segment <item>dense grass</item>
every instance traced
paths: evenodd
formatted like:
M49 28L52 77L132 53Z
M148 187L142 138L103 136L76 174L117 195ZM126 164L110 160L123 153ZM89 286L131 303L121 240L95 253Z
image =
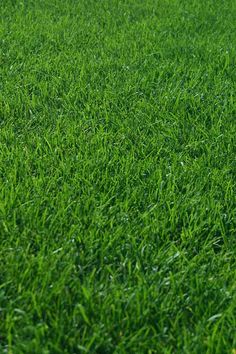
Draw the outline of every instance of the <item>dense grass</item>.
M0 6L0 248L0 353L16 354L123 353L232 353L236 348L236 144L236 2L232 0L36 0L2 0Z

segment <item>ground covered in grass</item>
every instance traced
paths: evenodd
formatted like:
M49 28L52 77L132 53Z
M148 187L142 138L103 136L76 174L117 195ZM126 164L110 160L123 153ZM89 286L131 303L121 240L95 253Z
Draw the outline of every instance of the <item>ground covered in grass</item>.
M36 0L3 0L0 7L0 353L16 354L133 353L232 353L236 348L236 70L236 3L232 0Z

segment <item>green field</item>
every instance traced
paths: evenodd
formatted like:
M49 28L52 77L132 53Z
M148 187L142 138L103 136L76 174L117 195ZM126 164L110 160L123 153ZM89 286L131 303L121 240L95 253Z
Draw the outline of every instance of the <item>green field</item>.
M189 354L236 354L236 0L1 0L0 5L0 354L75 354L79 353L120 354Z

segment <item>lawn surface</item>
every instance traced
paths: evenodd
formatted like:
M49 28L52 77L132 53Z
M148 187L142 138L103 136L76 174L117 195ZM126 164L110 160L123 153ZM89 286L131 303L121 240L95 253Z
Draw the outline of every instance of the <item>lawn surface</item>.
M232 0L32 0L2 0L0 4L0 353L15 354L142 353L153 354L193 353L232 354L236 349L236 65L236 2Z

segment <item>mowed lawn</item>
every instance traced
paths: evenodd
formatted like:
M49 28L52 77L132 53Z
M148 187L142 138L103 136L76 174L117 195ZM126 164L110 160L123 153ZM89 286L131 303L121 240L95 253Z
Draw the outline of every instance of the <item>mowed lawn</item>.
M181 353L236 354L236 1L230 0L1 0L0 5L0 354L75 354L80 353L121 354L166 354Z

